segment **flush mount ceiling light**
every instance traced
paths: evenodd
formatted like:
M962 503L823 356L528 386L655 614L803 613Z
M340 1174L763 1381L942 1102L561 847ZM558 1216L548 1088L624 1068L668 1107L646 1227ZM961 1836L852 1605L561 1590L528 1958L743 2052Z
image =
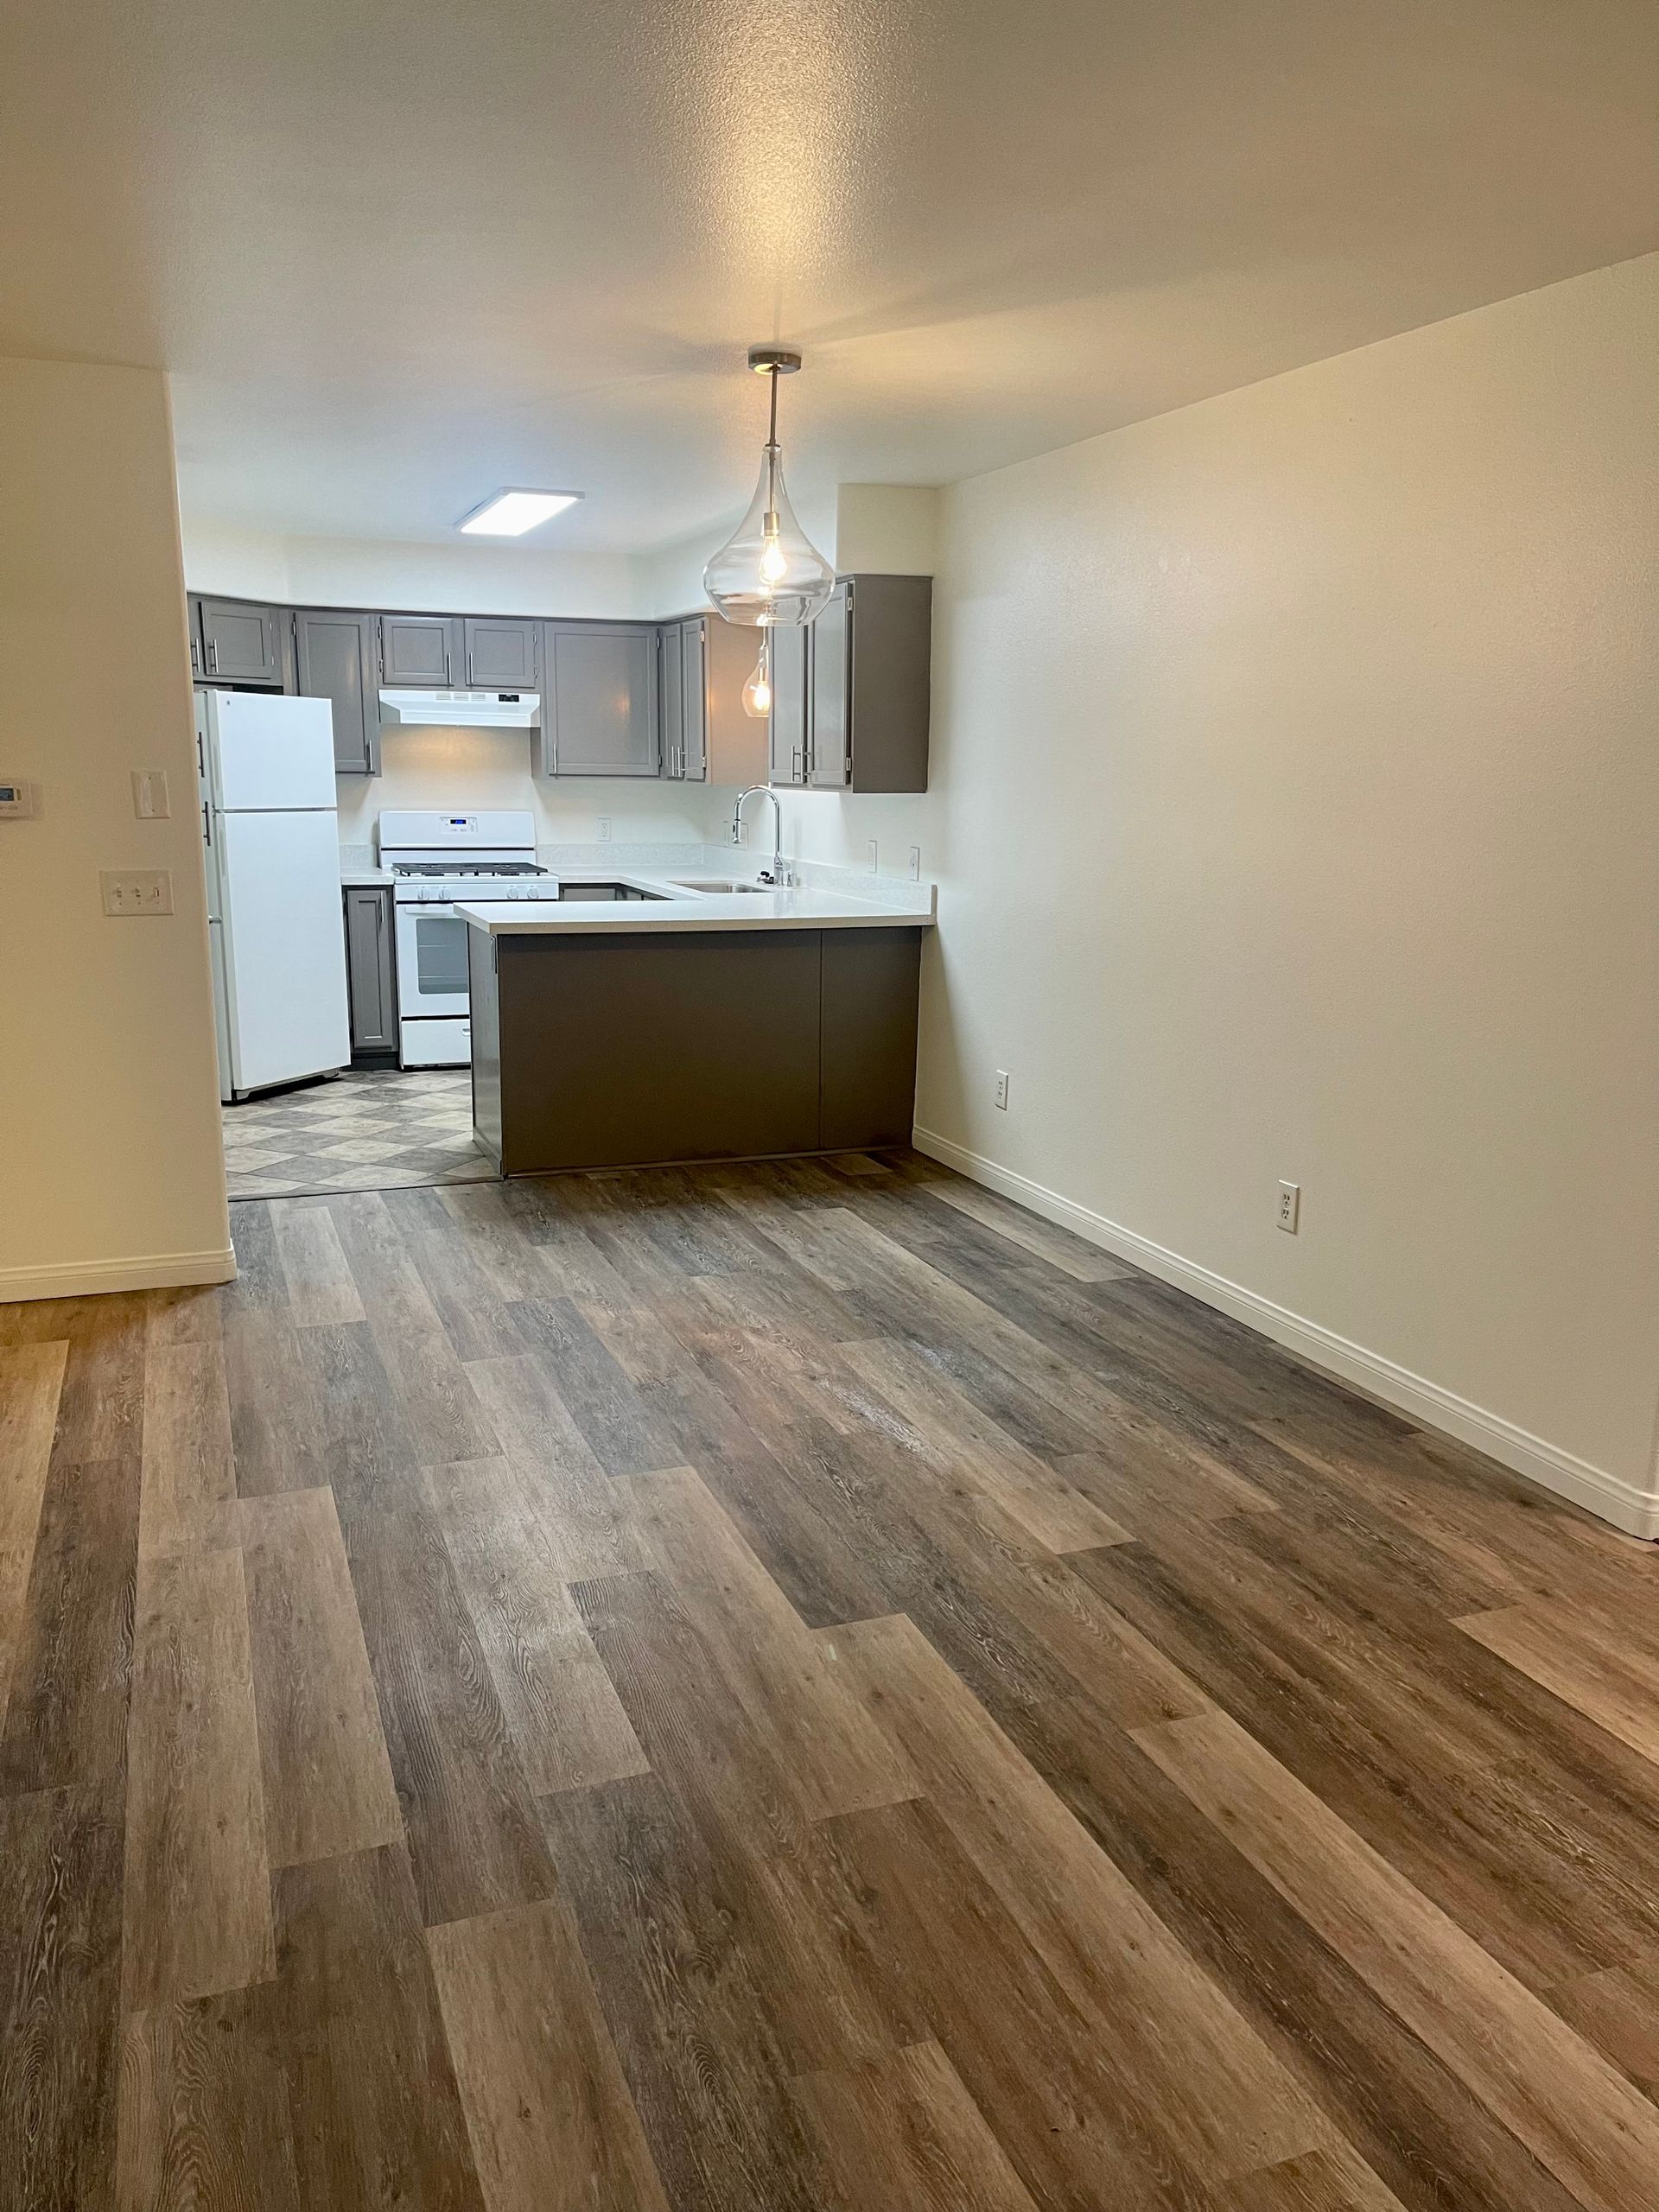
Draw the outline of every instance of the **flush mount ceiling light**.
M711 601L729 622L764 627L810 623L827 602L836 585L833 569L810 542L793 513L785 493L777 433L778 378L802 367L800 353L771 346L753 346L748 353L749 368L770 380L769 429L755 494L735 533L711 559L703 572L703 586Z
M457 526L462 533L508 537L519 537L580 500L583 495L580 493L510 487L502 489L461 518Z

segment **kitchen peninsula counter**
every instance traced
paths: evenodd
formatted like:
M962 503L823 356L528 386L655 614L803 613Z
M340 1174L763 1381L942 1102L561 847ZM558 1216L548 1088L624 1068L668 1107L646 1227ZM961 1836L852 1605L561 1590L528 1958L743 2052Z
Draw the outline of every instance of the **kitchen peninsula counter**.
M468 929L475 1139L504 1174L860 1149L908 1142L912 1123L921 939L933 925L932 912L809 889L672 895L640 878L646 898L622 902L456 903Z

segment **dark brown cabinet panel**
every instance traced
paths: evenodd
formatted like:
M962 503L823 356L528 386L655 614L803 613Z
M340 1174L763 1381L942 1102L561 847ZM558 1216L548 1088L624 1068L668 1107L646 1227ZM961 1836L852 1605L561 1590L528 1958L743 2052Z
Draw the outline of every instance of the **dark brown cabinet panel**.
M204 596L198 600L199 641L194 661L203 681L281 688L284 681L277 610L270 605Z
M509 1175L575 1168L848 1149L907 1141L913 1113L920 930L785 931L502 935L468 929L475 1127Z
M464 682L461 618L423 614L385 614L380 617L380 658L383 683L388 686L423 689L459 686Z
M489 690L536 690L539 683L541 623L535 620L468 617L462 618L466 683Z
M328 699L333 715L335 767L341 773L372 774L379 772L379 719L377 618L371 614L328 609L299 609L293 617L296 690L301 695Z
M822 932L820 1147L852 1150L910 1144L913 1125L922 931L906 929L848 929Z
M561 621L545 625L544 651L548 676L543 705L543 770L548 775L654 778L658 772L660 734L657 690L658 651L655 625Z
M397 1045L394 916L391 889L377 886L347 886L343 893L353 1053L378 1053L396 1051Z

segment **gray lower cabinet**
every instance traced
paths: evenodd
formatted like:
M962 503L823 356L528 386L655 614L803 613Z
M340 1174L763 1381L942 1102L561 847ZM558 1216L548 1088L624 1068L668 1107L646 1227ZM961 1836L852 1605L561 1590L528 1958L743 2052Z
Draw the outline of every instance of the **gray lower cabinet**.
M371 614L329 609L298 609L293 616L296 689L302 696L327 698L332 708L335 766L338 772L371 774L380 772L377 618Z
M205 681L282 688L283 667L277 610L270 605L203 596L196 601L196 637L192 652L194 669Z
M925 577L861 574L842 579L817 620L803 632L779 632L774 645L774 698L771 736L772 780L778 785L869 792L919 792L927 788L930 690L931 579Z
M539 685L541 621L530 620L466 617L462 620L465 681L468 685L492 690L536 690Z
M615 622L552 621L545 625L543 651L547 676L543 699L543 772L558 776L655 778L658 772L660 735L658 696L658 647L655 625Z
M355 1055L392 1052L397 1048L397 1031L393 895L389 887L347 885L343 893L352 1048Z
M456 687L463 683L464 650L460 618L423 614L385 614L379 617L381 682L389 686L418 689Z

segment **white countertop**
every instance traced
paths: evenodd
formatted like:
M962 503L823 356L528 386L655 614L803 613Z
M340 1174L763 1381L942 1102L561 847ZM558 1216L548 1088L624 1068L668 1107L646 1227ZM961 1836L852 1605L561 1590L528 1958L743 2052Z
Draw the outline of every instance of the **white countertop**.
M359 867L342 868L342 883L345 887L391 887L394 880L391 872L380 868Z
M675 892L675 895L638 901L568 901L456 902L453 911L474 927L494 936L868 927L933 928L932 912L803 888L725 894ZM675 889L671 885L630 873L620 872L603 880L660 893Z

